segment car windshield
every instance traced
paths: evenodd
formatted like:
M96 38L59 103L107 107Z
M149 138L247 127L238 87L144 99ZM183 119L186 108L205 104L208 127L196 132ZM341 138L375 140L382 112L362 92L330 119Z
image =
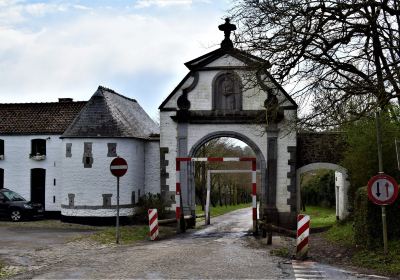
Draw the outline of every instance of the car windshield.
M25 201L25 200L22 196L15 192L11 191L5 191L3 192L2 192L7 199L11 201Z

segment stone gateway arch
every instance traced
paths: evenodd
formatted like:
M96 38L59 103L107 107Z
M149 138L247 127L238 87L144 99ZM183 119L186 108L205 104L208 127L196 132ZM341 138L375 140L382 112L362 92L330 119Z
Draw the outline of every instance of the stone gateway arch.
M269 63L259 58L235 48L229 37L230 32L237 27L227 21L218 27L225 35L220 48L185 63L189 70L187 74L160 106L160 150L161 190L162 195L169 203L172 210L176 208L175 193L176 189L175 160L179 157L195 157L199 148L212 139L222 137L232 137L242 141L252 148L256 156L257 168L261 174L261 206L259 219L282 227L291 228L296 226L296 219L300 206L300 190L297 180L300 173L315 167L328 167L344 174L344 184L348 187L346 171L338 165L344 145L338 134L333 133L306 133L298 134L294 128L293 124L297 116L297 104L267 71ZM194 166L192 162L181 166L179 177L182 204L181 208L185 215L195 215Z
M285 227L293 227L296 222L297 206L296 173L296 131L290 131L289 127L297 115L297 104L273 78L267 71L256 71L267 64L264 60L234 48L229 36L230 32L234 26L228 22L218 27L226 34L220 48L185 63L189 72L160 106L160 127L161 191L164 198L170 202L171 209L175 209L175 158L180 157L193 157L201 146L212 139L220 137L231 137L241 140L251 147L256 155L258 168L261 173L261 201L260 218ZM193 176L194 172L193 164L181 165L180 180L182 195L182 209L185 215L194 215L195 207L195 196ZM257 83L251 87L245 86L250 76L254 76Z

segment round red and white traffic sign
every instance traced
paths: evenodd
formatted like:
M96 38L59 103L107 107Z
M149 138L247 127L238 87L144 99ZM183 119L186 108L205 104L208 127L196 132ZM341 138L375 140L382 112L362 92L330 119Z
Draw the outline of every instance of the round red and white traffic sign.
M113 159L110 165L110 170L113 175L117 177L121 177L126 174L128 167L128 165L125 159L118 157L114 159Z
M384 174L380 174L371 178L368 183L368 196L371 201L376 204L381 205L388 205L393 203L396 199L398 195L398 185L394 178L388 175Z

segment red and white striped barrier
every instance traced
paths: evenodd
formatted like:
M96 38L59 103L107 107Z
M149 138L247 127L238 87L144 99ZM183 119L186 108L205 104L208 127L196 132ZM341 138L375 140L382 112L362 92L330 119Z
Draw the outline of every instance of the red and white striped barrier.
M308 250L309 246L308 244L309 242L309 236L310 220L310 216L302 214L299 214L297 220L297 246L296 255L297 259L304 259L307 255Z
M176 204L176 217L178 224L178 230L181 226L181 222L183 214L181 209L182 205L181 189L180 180L180 166L181 162L192 162L196 161L209 162L224 162L251 161L252 163L252 206L253 232L256 233L257 231L257 201L256 188L257 190L256 181L256 158L252 157L205 157L201 158L181 157L177 157L176 160L176 194L175 198Z
M151 240L155 240L158 239L159 230L158 221L158 216L157 209L150 209L148 210L149 220L150 236Z

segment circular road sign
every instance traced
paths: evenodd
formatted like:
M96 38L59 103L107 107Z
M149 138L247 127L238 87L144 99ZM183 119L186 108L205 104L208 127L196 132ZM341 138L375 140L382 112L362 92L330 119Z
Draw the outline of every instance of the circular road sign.
M127 172L128 166L128 165L125 159L118 157L113 159L110 165L110 170L113 175L117 177L122 177Z
M393 203L396 199L398 195L398 186L397 182L393 178L388 175L384 174L380 174L371 178L368 183L368 196L371 201L376 204L381 205L388 205Z

